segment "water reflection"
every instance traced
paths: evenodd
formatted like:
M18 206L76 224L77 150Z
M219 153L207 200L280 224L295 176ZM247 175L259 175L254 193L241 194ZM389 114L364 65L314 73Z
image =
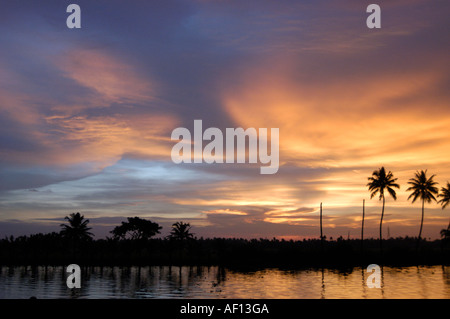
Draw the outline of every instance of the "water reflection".
M324 268L321 268L321 280L322 286L321 295L321 299L324 299L325 297L325 281Z
M443 279L444 283L448 286L450 286L450 267L442 266L442 271Z
M369 275L364 268L358 268L342 270L325 269L293 270L267 269L243 272L217 267L186 267L164 266L130 267L82 267L82 289L67 289L65 267L31 267L21 266L19 267L0 267L0 298L29 298L33 296L40 298L270 298L311 298L315 299L348 298L450 298L450 267L444 266L395 268L381 267L381 288L368 288L366 282Z

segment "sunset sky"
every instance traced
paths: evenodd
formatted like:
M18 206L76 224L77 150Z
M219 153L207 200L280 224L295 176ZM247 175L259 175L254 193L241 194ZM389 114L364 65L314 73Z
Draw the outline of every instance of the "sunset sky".
M29 1L1 1L0 18L0 236L59 231L63 218L73 212L85 214L97 238L101 238L127 217L137 216L158 222L163 226L162 235L167 235L171 224L177 221L190 222L197 237L283 238L288 239L319 238L319 204L323 203L325 236L359 238L361 229L362 201L366 200L366 236L377 238L381 204L377 197L371 200L366 184L373 171L382 166L393 172L401 186L397 201L387 197L384 224L385 236L416 236L420 227L421 203L408 201L407 183L417 170L427 169L429 175L434 174L440 188L450 181L450 19L450 2L417 0L375 1L381 6L382 29L368 29L366 7L373 2L356 0L322 1L227 0L143 1ZM193 129L194 119L202 119L204 128L280 128L280 169L275 175L260 175L259 164L174 164L171 159L171 132L178 127ZM423 237L438 238L440 230L449 224L450 208L444 210L436 203L426 204ZM81 6L82 29L68 29L66 8L71 2Z

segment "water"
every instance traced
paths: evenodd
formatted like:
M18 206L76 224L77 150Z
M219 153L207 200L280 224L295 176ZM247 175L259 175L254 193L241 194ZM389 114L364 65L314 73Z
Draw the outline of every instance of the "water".
M64 267L0 267L0 298L28 298L32 296L39 298L197 298L260 298L267 299L340 298L429 298L450 299L450 267L441 266L396 268L382 267L381 288L368 288L366 284L368 274L364 269L358 268L345 272L327 269L321 270L295 270L266 269L249 272L240 272L217 267L161 267L157 266L145 267L94 267L82 269L82 285L80 289L68 289L66 285L66 275Z

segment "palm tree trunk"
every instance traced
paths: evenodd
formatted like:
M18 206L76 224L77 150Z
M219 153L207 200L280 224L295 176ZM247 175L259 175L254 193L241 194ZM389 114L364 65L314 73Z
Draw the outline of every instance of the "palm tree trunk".
M423 227L424 215L424 199L422 199L422 212L421 223L419 233L417 244L416 250L418 251L419 245L421 238L422 231Z
M381 253L383 252L382 241L382 224L384 216L385 202L385 198L383 194L383 200L382 211L380 223L380 249Z
M362 220L361 237L361 253L363 252L363 248L364 232L364 226L365 210L365 200L363 200L363 211Z
M424 198L422 201L422 213L421 224L419 234L419 240L421 239L422 229L423 229L424 213Z

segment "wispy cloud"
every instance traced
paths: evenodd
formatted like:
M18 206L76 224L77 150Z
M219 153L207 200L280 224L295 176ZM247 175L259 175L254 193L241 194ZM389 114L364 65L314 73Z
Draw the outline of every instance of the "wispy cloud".
M28 7L9 2L0 13L2 48L0 55L0 220L18 219L25 223L44 223L45 218L59 218L73 211L82 211L105 230L108 222L102 219L136 215L159 220L168 227L175 220L191 221L201 235L214 236L302 238L317 235L319 202L324 202L324 222L329 236L345 235L359 228L362 199L366 198L368 234L376 235L380 202L368 199L366 183L373 170L383 165L399 178L398 201L387 199L386 222L393 234L416 234L418 207L407 202L406 183L416 169L428 169L442 185L450 178L449 156L450 126L448 51L448 4L443 1L391 1L382 3L382 30L368 30L365 25L365 4L351 0L342 2L280 1L194 1L124 3L110 0L107 15L101 2L81 1L84 23L79 33L66 29L59 17L62 4L29 2ZM280 171L272 176L260 176L258 166L243 164L172 164L170 132L178 126L192 127L193 119L202 119L205 127L280 127ZM427 208L425 232L434 237L446 223L445 213L434 204ZM18 222L7 221L18 230Z

